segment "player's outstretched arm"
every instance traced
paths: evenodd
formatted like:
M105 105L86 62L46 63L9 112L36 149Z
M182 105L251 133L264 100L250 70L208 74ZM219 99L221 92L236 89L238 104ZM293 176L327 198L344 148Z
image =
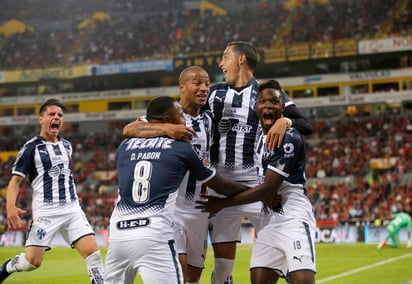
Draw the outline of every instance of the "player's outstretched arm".
M153 137L164 136L168 136L172 138L177 140L181 140L187 142L191 142L192 138L197 133L192 129L183 125L178 124L164 123L159 123L147 122L137 119L137 120L126 125L123 129L123 135L128 138L135 137L148 138Z
M16 207L16 201L18 196L19 188L20 185L23 180L23 177L16 175L12 175L7 188L6 200L7 218L8 226L11 228L17 228L22 226L22 221L20 217L20 215L26 213L26 211Z

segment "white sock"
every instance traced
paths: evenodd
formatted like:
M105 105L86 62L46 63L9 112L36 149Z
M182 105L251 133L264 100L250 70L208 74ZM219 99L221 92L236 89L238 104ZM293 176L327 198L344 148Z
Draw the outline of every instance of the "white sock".
M197 282L185 282L185 284L199 284L199 281L195 281Z
M233 280L231 274L233 269L234 263L234 259L216 258L214 261L214 270L212 274L211 284L233 284Z
M91 283L96 284L103 284L104 278L104 269L101 254L99 250L98 250L93 253L87 257L85 258L87 266L89 276Z
M9 273L16 272L27 271L31 271L36 269L39 268L31 264L27 261L25 257L25 253L21 253L17 255L8 263L6 269Z

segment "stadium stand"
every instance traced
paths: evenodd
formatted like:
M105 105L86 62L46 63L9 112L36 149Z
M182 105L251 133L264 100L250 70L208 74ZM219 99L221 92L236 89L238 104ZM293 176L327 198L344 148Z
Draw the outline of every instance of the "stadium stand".
M0 70L11 70L76 64L101 63L117 61L123 62L146 58L185 57L192 54L221 51L228 40L250 40L261 48L312 42L329 42L344 39L370 38L411 33L412 1L330 0L327 5L313 4L317 1L303 1L291 10L275 1L242 1L238 0L208 1L213 4L206 10L191 9L178 1L161 0L143 1L88 1L74 0L57 2L52 0L20 1L5 0L2 4L8 9L0 9L0 27L15 18L26 26L24 32L0 36ZM401 211L412 212L412 114L397 114L392 115L357 117L313 118L314 133L306 139L308 156L306 169L308 193L314 202L317 220L332 220L340 223L364 221L372 222L377 219L389 218L390 212ZM96 228L107 228L111 207L116 199L116 182L114 154L116 145L122 140L121 131L124 121L112 124L106 133L96 132L81 132L75 128L64 131L64 136L73 142L75 149L73 173L78 184L79 197L87 215ZM29 136L33 135L33 129L28 126L6 136L4 131L0 137L0 151L16 151ZM0 224L6 225L5 192L14 158L0 160ZM45 90L45 94L98 90L105 89L104 85L90 83L87 88L74 86L64 89L60 88ZM30 210L30 189L25 183L19 196L20 207ZM371 161L383 162L390 161L388 166L374 171ZM8 87L2 96L16 96L13 87ZM39 95L37 89L20 95ZM379 92L392 91L384 86ZM213 5L218 5L221 9L214 9ZM30 213L26 219L28 225Z

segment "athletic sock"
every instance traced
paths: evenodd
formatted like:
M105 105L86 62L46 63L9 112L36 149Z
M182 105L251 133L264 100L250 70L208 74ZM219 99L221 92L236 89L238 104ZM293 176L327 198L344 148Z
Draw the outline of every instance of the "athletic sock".
M222 283L227 284L233 284L232 274L231 276L234 264L234 259L217 258L213 261L215 262L214 269L213 273L212 274L211 283L214 284Z
M104 266L103 268L102 258L99 250L98 250L93 253L87 257L85 258L87 266L89 277L90 280L92 284L103 284L104 282Z
M10 262L8 263L6 268L9 273L16 272L27 271L31 271L36 269L39 268L31 264L27 261L25 257L25 253L21 253L12 258Z

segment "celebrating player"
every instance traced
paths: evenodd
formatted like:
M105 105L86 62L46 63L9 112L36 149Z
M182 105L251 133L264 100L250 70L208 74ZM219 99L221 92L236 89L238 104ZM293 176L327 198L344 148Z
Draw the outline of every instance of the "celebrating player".
M242 182L252 187L257 184L255 149L259 135L259 120L254 109L259 82L254 76L254 70L257 65L257 52L253 45L248 42L237 41L228 43L219 66L224 75L225 83L212 84L207 105L213 115L213 141L211 149L211 163L221 175L234 181ZM249 204L224 209L211 218L211 240L213 245L215 260L212 283L217 284L234 282L231 277L236 251L236 243L241 241L241 224L243 217L247 216L255 228L258 228L260 213L260 202ZM282 91L283 101L285 107L283 116L276 121L267 134L267 145L271 150L282 145L282 139L287 127L295 127L303 134L310 134L311 126L308 120L297 108L284 91Z
M110 225L109 244L106 262L106 273L105 283L124 283L126 275L129 282L138 272L145 283L182 283L182 272L175 250L173 236L174 209L179 186L189 171L193 177L209 186L214 186L224 194L243 191L247 187L221 178L214 169L204 166L203 157L196 146L185 142L172 139L166 136L150 138L128 138L121 145L118 152L118 170L119 200L112 214ZM158 97L149 104L146 117L149 123L166 123L184 125L183 108L176 100L170 97Z
M210 112L200 110L206 104L210 83L209 75L204 69L198 66L189 66L180 73L179 80L180 102L183 108L183 113L186 127L176 127L181 125L168 124L164 123L147 123L137 120L129 124L125 127L123 132L126 137L153 137L170 133L176 137L192 143L199 151L205 165L209 165L209 155L212 120ZM195 179L195 176L191 171L179 188L174 215L174 236L176 247L182 267L185 283L198 283L203 269L207 248L207 241L209 221L207 214L195 208L194 200L198 197L200 193L205 193L206 187ZM180 134L169 129L175 129L182 132Z
M91 283L103 283L103 267L101 255L97 245L94 233L79 204L74 180L70 169L72 152L72 146L69 141L59 136L59 132L63 125L65 106L59 101L55 99L48 99L40 108L38 119L41 127L40 134L27 142L20 150L13 167L12 174L7 190L7 219L9 228L17 228L21 226L22 222L20 215L27 212L15 206L20 185L26 176L29 180L33 189L33 199L32 204L33 218L25 245L25 252L17 255L3 264L0 270L0 283L14 272L29 271L39 268L43 260L46 250L51 249L50 244L54 236L59 232L67 243L77 250L86 261L89 276Z
M259 157L259 175L260 185L230 197L221 199L213 196L203 196L210 201L197 201L198 207L213 214L219 212L222 208L259 201L263 201L260 227L257 233L257 238L253 246L251 261L251 282L257 284L262 283L276 283L280 276L285 276L289 273L289 280L293 283L301 283L310 284L315 283L314 274L316 270L315 265L315 253L314 240L316 224L311 203L306 194L304 169L305 165L305 156L303 140L299 132L293 128L288 129L284 137L282 146L272 151L265 146L266 137L269 130L275 122L282 117L283 107L282 94L276 81L272 80L260 84L255 107L262 126L263 133L260 137L256 151Z

